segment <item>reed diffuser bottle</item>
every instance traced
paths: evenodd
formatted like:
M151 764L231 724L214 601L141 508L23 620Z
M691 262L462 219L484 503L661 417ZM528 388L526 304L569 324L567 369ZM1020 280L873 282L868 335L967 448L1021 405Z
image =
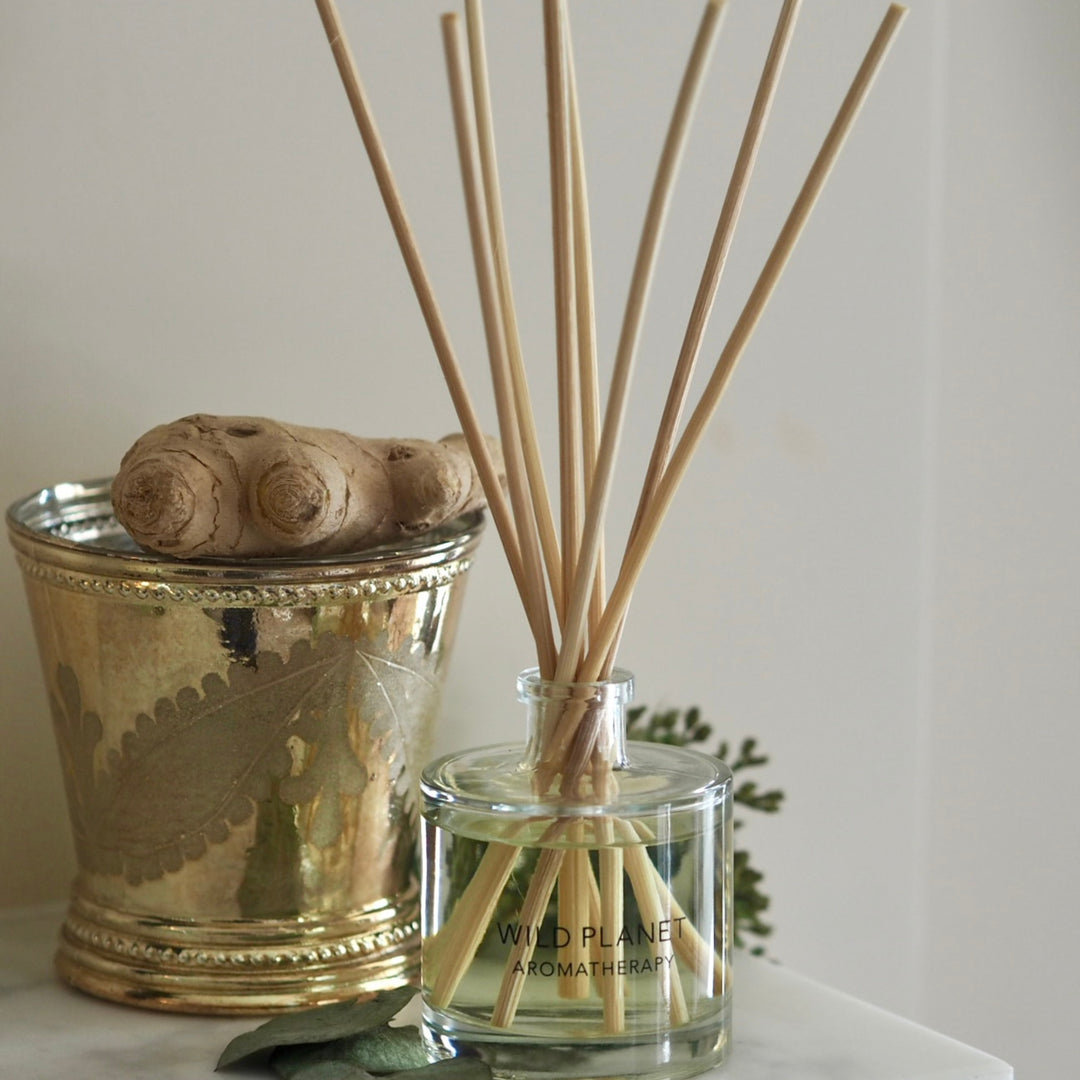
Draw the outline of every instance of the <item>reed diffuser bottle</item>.
M605 521L644 313L674 180L727 0L707 0L672 110L642 229L605 400L600 388L585 152L567 0L542 0L552 210L559 449L557 500L546 483L514 299L497 161L481 0L465 0L465 21L453 12L441 17L451 104L505 469L504 487L443 319L334 1L314 0L499 535L537 650L538 668L519 680L530 723L526 745L469 752L438 761L424 773L424 1001L426 1036L432 1057L479 1053L504 1077L684 1076L717 1062L729 1048L728 924L731 908L730 774L713 759L671 747L626 747L623 721L632 681L613 667L633 591L679 486L810 216L902 20L905 8L890 4L699 396L692 402L693 375L793 32L801 0L782 0L665 401L631 529L610 589L605 566Z
M443 758L426 769L421 783L424 821L422 906L424 1034L434 1056L479 1055L500 1075L520 1077L680 1077L721 1062L730 1043L729 933L732 903L731 773L716 759L687 749L625 742L626 709L632 694L632 677L617 669L607 681L586 684L545 681L534 668L518 677L519 696L528 716L528 743L481 749Z

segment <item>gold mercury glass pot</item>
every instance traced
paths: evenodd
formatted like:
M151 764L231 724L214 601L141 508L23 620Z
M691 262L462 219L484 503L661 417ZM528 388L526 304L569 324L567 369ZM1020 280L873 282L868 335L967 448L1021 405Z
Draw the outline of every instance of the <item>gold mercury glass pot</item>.
M66 789L79 869L56 960L62 978L93 995L151 1008L213 1014L268 1012L353 997L415 980L419 963L419 909L415 847L418 773L429 754L432 728L470 561L482 527L479 513L401 544L353 556L225 562L171 559L137 549L111 514L109 481L60 484L16 502L7 513L8 532L24 577Z

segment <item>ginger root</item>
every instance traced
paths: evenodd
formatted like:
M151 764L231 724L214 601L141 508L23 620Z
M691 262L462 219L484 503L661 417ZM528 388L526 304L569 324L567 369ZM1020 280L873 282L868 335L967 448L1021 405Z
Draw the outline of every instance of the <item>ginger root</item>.
M125 455L111 489L116 518L141 546L178 557L258 557L349 553L416 535L486 504L464 437L453 434L436 443L417 439L365 439L338 431L304 427L256 417L221 417L197 414L155 428L140 437Z

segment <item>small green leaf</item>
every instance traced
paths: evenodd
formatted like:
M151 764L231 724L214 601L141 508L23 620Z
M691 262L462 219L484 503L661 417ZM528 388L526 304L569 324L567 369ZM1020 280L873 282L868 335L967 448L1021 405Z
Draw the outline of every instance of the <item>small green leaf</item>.
M391 1027L384 1025L377 1028L352 1036L320 1044L282 1047L274 1052L269 1064L285 1080L307 1080L309 1069L319 1062L343 1062L368 1074L385 1074L418 1068L428 1064L428 1058L417 1026Z
M276 1017L252 1031L244 1033L230 1042L219 1059L216 1068L222 1070L239 1062L279 1047L328 1042L380 1027L404 1007L417 991L414 987L405 986L379 995L370 1000L342 1002L314 1009L295 1012Z

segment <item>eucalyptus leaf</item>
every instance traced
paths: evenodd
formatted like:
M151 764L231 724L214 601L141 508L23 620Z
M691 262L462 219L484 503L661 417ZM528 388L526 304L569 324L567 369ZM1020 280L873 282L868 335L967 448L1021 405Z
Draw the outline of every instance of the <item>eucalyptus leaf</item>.
M283 1080L308 1080L308 1070L319 1062L341 1062L370 1074L385 1074L417 1069L426 1065L428 1060L418 1028L414 1025L398 1027L382 1026L357 1035L317 1045L285 1046L275 1051L269 1063Z
M491 1080L492 1072L489 1065L477 1057L458 1057L437 1061L422 1067L394 1073L394 1080Z
M414 987L405 986L378 995L370 1000L341 1002L313 1009L294 1012L277 1017L260 1026L233 1039L224 1050L215 1068L220 1070L283 1046L291 1046L330 1042L382 1026L406 1005L417 992Z

